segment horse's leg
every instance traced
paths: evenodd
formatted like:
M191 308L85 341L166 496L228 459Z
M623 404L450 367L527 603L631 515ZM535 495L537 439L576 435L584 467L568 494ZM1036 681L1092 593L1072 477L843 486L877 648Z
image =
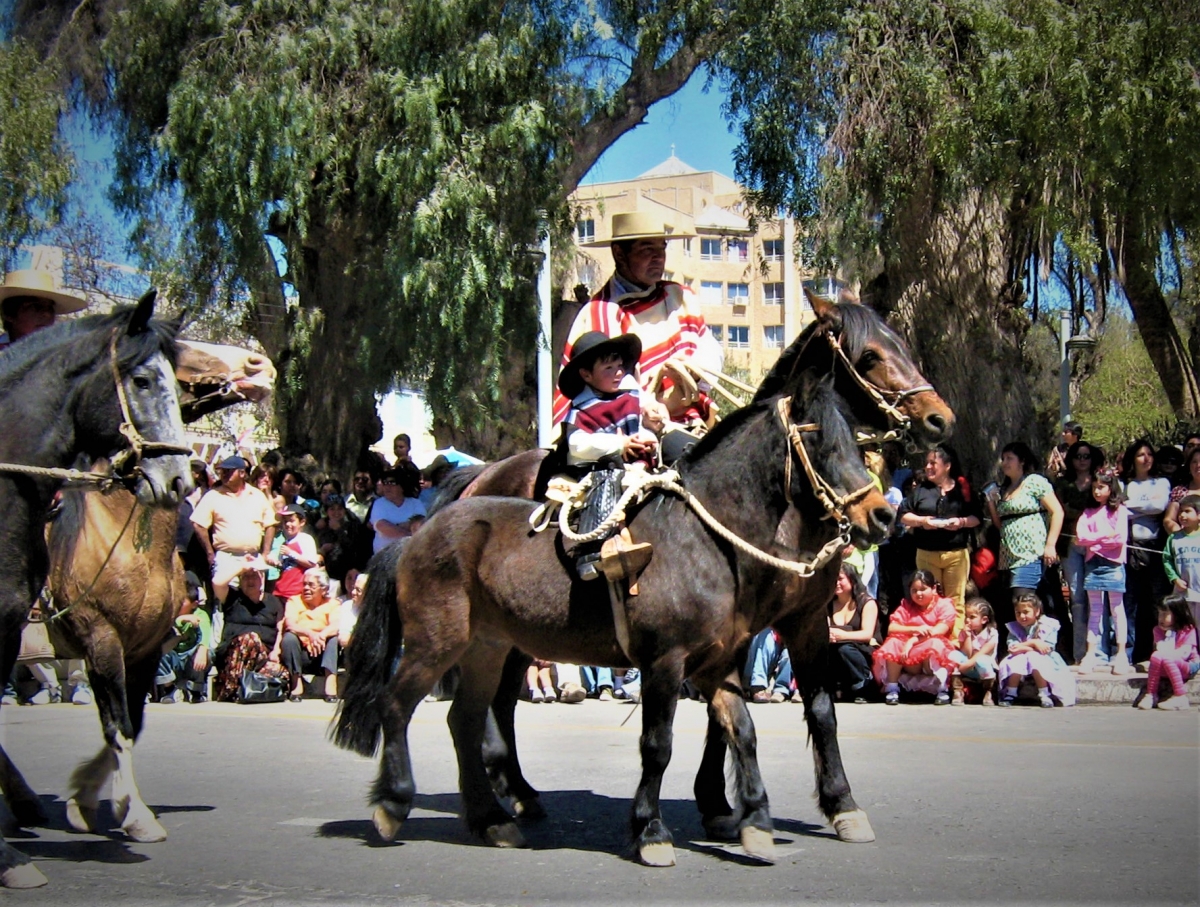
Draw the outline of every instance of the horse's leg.
M513 648L506 659L500 683L488 714L482 753L484 762L496 796L500 799L511 798L513 810L518 817L531 820L544 818L546 814L541 805L539 792L530 785L523 775L519 762L516 745L514 715L525 672L531 661L530 657Z
M736 809L728 802L724 772L725 758L728 751L725 730L715 714L713 698L708 698L708 721L702 758L694 781L693 792L706 834L711 840L737 840L742 813L740 803Z
M123 800L128 804L122 826L126 834L136 842L147 843L165 840L167 832L144 801L136 784L132 760L134 743L140 735L143 726L146 697L153 685L159 659L155 656L127 667L124 702L130 733L126 743L117 753L118 766L113 781L114 811L120 820L119 806Z
M39 799L5 751L0 746L0 790L18 826L24 827L43 824L47 819ZM11 675L19 653L23 619L29 608L13 607L7 602L3 607L2 627L0 627L0 637L4 642L0 655L0 676L6 681ZM0 861L0 867L6 864Z
M757 761L755 729L744 700L736 668L725 677L700 675L693 679L708 700L710 724L715 721L723 732L732 755L742 813L738 822L738 834L747 856L769 863L775 863L774 829L769 810L768 798ZM721 797L724 800L723 779Z
M427 661L424 640L407 639L405 650L395 674L384 693L385 701L381 708L381 725L383 740L379 773L372 787L370 802L374 807L372 817L374 827L382 840L392 842L411 810L415 792L407 736L408 727L416 707L453 662L456 653L451 653L435 661Z
M458 756L460 788L465 819L469 829L494 847L520 847L526 844L515 822L497 800L482 757L482 747L489 707L497 691L508 653L507 648L476 638L459 662L462 672L460 683L448 715L448 722Z
M671 757L673 737L673 722L679 689L683 679L682 660L664 658L643 669L642 689L643 728L640 745L642 764L642 774L633 804L631 828L639 859L649 866L670 866L676 864L672 836L661 819L660 801L661 781Z
M841 761L833 696L833 672L829 660L829 647L824 636L815 641L805 631L799 619L776 625L792 655L793 672L804 703L805 717L812 745L819 807L831 823L840 840L853 843L867 843L876 839L867 815L855 802Z

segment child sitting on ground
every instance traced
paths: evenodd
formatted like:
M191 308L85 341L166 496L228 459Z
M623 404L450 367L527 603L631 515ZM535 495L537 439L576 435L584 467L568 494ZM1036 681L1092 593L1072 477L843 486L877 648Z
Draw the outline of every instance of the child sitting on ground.
M965 624L959 636L959 649L949 656L957 663L957 673L952 680L953 696L952 705L964 705L962 682L963 678L979 682L983 691L982 705L994 706L993 693L997 670L996 655L999 639L999 633L995 626L994 612L990 604L984 599L976 597L967 601L965 607Z
M569 467L587 466L592 473L591 486L580 514L578 532L584 534L594 531L610 514L621 493L621 482L625 462L650 465L657 442L652 434L642 429L640 394L636 371L642 348L640 338L628 333L611 339L600 331L584 333L574 344L572 357L559 375L558 389L573 402L563 424L562 435ZM590 580L599 577L600 546L596 543L581 545L577 559L577 569L581 579ZM645 551L649 545L622 545L626 551Z
M1153 633L1154 651L1151 656L1145 689L1135 704L1139 709L1186 710L1191 707L1186 688L1186 682L1200 671L1200 651L1197 640L1197 628L1189 603L1183 594L1175 594L1165 598L1158 606L1158 621ZM1159 697L1159 684L1164 674L1168 678L1173 694L1164 700Z
M998 665L998 675L1002 690L999 706L1012 706L1017 698L1021 681L1027 676L1032 676L1036 684L1040 706L1052 708L1056 697L1063 706L1074 706L1076 698L1075 679L1061 656L1055 650L1059 627L1059 621L1042 614L1042 604L1036 593L1025 591L1014 596L1014 611L1016 620L1007 624L1008 638L1008 654Z
M175 703L181 698L196 704L207 702L207 676L211 661L212 637L212 624L210 614L200 606L199 583L195 575L189 573L186 593L173 628L177 635L175 645L161 656L155 679L157 701L161 703Z
M949 637L956 618L956 612L952 600L943 596L932 574L926 570L917 570L909 581L909 594L892 614L887 638L876 650L873 657L876 680L883 687L885 704L898 705L901 675L905 675L907 687L915 689L927 689L931 682L936 691L935 705L946 705L951 700L947 691L948 679L954 663L950 656L953 649Z

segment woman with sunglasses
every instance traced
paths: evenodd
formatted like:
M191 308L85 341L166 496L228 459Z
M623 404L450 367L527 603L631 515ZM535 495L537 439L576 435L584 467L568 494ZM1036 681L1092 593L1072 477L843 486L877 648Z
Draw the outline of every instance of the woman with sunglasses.
M1092 505L1092 484L1097 471L1106 463L1103 451L1083 440L1076 440L1069 448L1064 458L1064 472L1054 483L1055 495L1063 506L1065 530L1059 539L1058 552L1062 566L1064 583L1070 599L1067 603L1073 631L1072 640L1071 663L1078 664L1088 649L1086 636L1088 611L1087 597L1084 587L1085 551L1075 543L1074 528L1083 512Z

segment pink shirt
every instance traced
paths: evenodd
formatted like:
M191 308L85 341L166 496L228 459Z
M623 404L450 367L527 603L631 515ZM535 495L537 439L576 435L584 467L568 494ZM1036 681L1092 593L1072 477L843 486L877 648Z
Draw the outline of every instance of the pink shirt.
M1076 542L1085 552L1085 559L1089 560L1097 555L1119 564L1125 564L1129 529L1129 511L1122 504L1110 511L1108 507L1098 505L1085 510L1078 520L1076 527Z

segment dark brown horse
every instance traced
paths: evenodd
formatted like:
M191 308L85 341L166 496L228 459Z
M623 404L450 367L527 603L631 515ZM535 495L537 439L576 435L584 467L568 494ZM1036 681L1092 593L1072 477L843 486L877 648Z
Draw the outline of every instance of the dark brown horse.
M902 340L870 308L849 300L834 304L808 294L818 318L786 349L759 389L755 399L764 400L803 370L833 375L836 390L848 403L850 423L861 438L897 433L926 446L946 439L953 427L953 413L920 374ZM842 772L826 660L826 634L820 622L810 627L785 618L776 627L786 639L806 711L817 770L818 795L824 813L841 817L834 827L842 841L870 841L875 837L866 816L847 807L849 786ZM515 651L506 665L505 677L496 696L483 753L498 796L511 798L516 814L532 819L543 815L537 793L521 772L515 739L514 712L528 657ZM454 471L433 510L458 498L491 494L533 497L547 452L539 450L519 454L495 463ZM736 837L745 818L742 810L731 807L726 798L723 768L725 754L723 722L717 715L711 709L708 743L695 783L695 794L708 834L718 838ZM827 601L833 590L827 576L809 578L797 593ZM386 551L379 556L385 562L397 555ZM385 576L395 563L381 564ZM730 684L741 683L735 675Z
M795 609L824 614L824 604L797 595L792 573L719 536L697 516L697 510L673 495L657 495L627 512L631 537L652 543L657 554L638 580L638 593L614 605L604 584L579 582L558 534L530 531L531 501L472 496L436 514L409 542L397 563L395 602L368 589L355 642L348 652L348 680L334 733L338 744L369 755L383 733L384 751L372 796L375 826L384 839L392 839L411 808L413 793L406 729L415 707L445 670L458 663L463 673L449 717L459 761L465 817L471 830L499 847L522 844L521 833L495 796L481 753L487 717L510 647L553 660L642 668L642 776L633 807L632 831L641 861L651 865L674 864L672 841L659 813L659 786L671 753L672 723L680 683L689 676L710 701L736 700L739 709L717 710L739 771L741 801L748 805L741 836L748 853L770 861L774 858L768 803L758 771L753 730L740 697L726 689L735 655L754 633ZM753 549L814 563L817 573L835 572L847 537L865 545L886 535L895 513L871 483L831 383L804 372L787 382L791 395L752 405L729 416L678 464L682 484L714 517ZM820 499L802 465L806 457L832 488L833 501ZM390 670L402 644L404 652L394 677Z

